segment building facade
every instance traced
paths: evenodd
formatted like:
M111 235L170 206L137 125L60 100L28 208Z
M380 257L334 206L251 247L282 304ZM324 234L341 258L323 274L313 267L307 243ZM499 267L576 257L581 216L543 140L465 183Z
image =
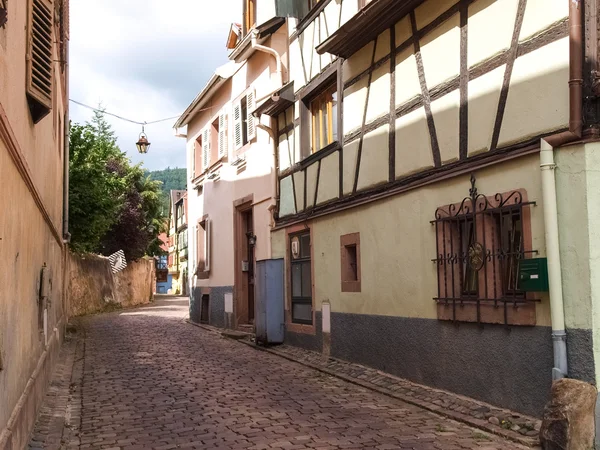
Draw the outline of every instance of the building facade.
M548 398L553 377L567 375L596 384L598 346L594 343L598 268L592 255L599 238L590 225L597 217L596 140L598 122L594 72L598 67L595 2L549 0L337 1L321 0L298 18L289 18L289 80L293 85L293 103L282 110L280 101L257 108L277 120L279 198L276 223L272 233L272 257L286 259L286 342L377 368L414 381L467 395L496 405L539 416ZM582 221L585 232L572 233ZM561 357L553 359L553 347ZM558 215L553 204L558 197Z
M187 194L185 190L173 190L170 192L169 229L167 237L168 243L168 252L167 262L168 270L167 277L170 277L171 283L166 293L185 296L189 295L186 277L188 272L188 266L187 262L188 258L187 201Z
M275 93L282 85L287 76L287 31L284 19L275 16L275 2L262 2L247 1L245 5L243 25L233 24L227 42L230 53L230 62L219 69L177 122L176 127L187 139L188 168L190 268L189 276L192 293L190 303L190 316L193 321L231 327L246 326L251 329L254 321L255 302L254 294L256 261L271 258L270 233L275 202L276 180L273 131L268 116L263 123L252 114L257 104Z
M599 296L598 234L593 224L600 216L598 165L598 9L594 0L390 0L250 1L245 1L243 25L233 25L228 42L233 64L220 68L179 121L176 128L187 126L190 208L193 242L191 319L228 327L250 322L252 269L255 258L285 260L285 320L286 342L528 414L541 416L553 379L568 376L596 384L600 373ZM251 61L270 52L270 70L260 76L279 75L261 88ZM276 184L272 189L263 173L276 172ZM268 136L276 139L276 152L271 160ZM245 216L246 206L252 206L252 222ZM249 128L258 130L244 141ZM248 105L248 88L254 100Z
M0 448L20 449L26 446L58 355L66 322L65 273L68 226L67 196L68 192L68 27L68 0L38 0L12 1L0 1L0 178L2 185L0 224L0 252L3 258L0 267L0 406Z
M172 276L169 272L169 266L168 262L169 258L169 239L166 232L159 235L159 240L162 242L161 249L165 254L155 257L155 274L156 278L155 283L155 293L160 294L168 294L172 287Z

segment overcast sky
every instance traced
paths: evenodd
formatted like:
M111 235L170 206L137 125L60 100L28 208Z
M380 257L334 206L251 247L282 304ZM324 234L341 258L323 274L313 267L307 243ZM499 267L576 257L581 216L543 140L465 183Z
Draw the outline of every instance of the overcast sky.
M80 0L71 2L70 98L92 106L102 103L107 111L136 121L152 121L178 115L184 111L211 76L215 68L227 61L226 40L230 24L241 20L241 0ZM141 161L150 170L172 167L185 167L185 140L174 137L172 127L176 120L146 127L146 132L152 144L149 153L141 157L134 146L142 127L107 117L116 133L120 147L136 163ZM91 118L91 111L71 103L71 119L76 122L85 122Z

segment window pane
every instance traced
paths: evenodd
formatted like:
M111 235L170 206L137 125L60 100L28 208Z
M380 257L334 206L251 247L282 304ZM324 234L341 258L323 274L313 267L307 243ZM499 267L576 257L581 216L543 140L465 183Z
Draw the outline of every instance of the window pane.
M294 303L292 306L292 321L297 321L308 322L312 323L312 304Z
M292 297L302 297L302 264L292 264Z
M322 105L322 134L323 140L321 143L321 149L330 143L329 136L329 120L328 107L329 109L328 97L326 97L326 101Z
M306 234L301 236L301 257L304 258L310 258L310 234Z
M301 297L312 298L312 293L311 270L311 261L302 264L302 292Z
M338 131L337 116L338 100L338 96L337 92L333 92L332 97L332 131L333 139L332 143L338 140Z

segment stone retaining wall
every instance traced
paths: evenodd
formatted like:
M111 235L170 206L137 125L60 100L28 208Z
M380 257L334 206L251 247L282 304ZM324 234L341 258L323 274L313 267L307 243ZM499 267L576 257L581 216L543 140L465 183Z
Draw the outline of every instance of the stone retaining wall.
M72 254L69 258L69 265L68 269L69 277L69 316L79 316L97 313L116 307L129 307L149 303L153 300L154 264L153 260L145 258L128 264L127 269L113 275L108 258L101 256L88 254L84 255L76 255Z

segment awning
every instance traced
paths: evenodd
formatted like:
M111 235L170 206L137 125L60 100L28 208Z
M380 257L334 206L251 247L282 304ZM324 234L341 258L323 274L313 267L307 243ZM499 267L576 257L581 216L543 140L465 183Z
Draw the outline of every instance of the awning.
M347 59L384 31L394 25L414 8L425 0L372 0L353 17L316 48L319 54L329 53Z
M276 116L284 111L291 106L293 106L295 101L294 90L294 81L288 83L275 92L254 110L253 115L259 117L263 114L270 116Z

